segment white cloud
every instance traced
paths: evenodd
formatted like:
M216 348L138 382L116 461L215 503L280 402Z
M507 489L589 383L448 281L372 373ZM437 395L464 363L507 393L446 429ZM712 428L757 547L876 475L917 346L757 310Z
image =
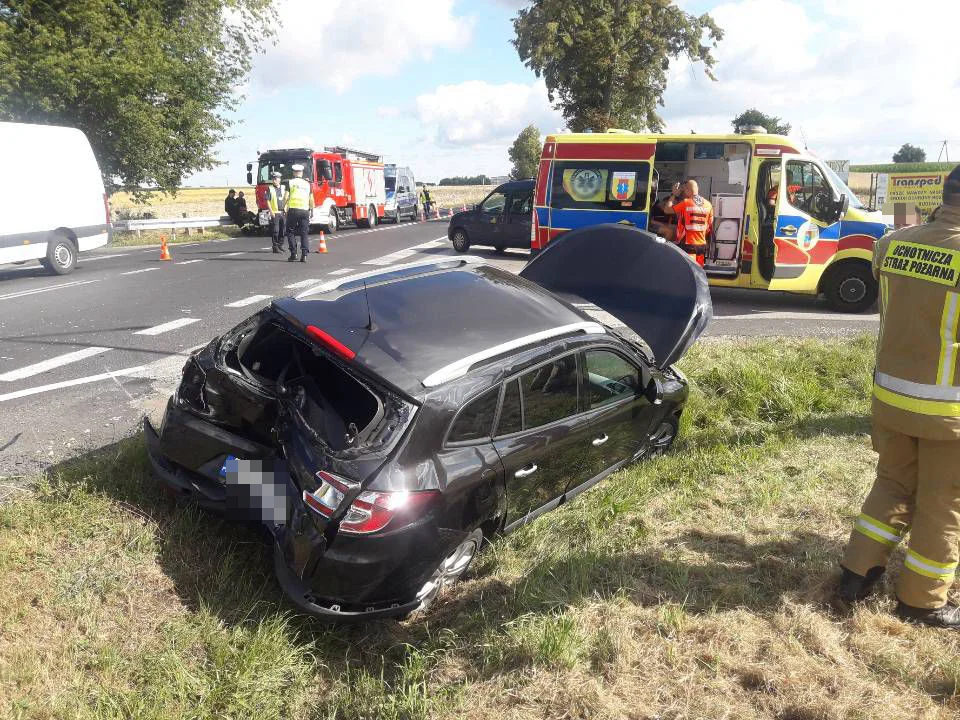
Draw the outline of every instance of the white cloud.
M386 119L398 117L401 112L400 108L393 106L388 106L382 105L377 107L375 113L377 117Z
M539 127L542 132L553 132L563 124L561 115L550 106L544 83L539 80L531 84L515 83L496 84L478 80L471 80L459 84L438 86L433 92L418 96L416 100L417 115L430 140L442 147L481 147L491 145L503 145L505 154L506 147L524 127L531 123Z
M454 15L454 0L322 0L279 0L275 8L283 26L278 35L278 43L256 61L252 77L253 83L266 89L280 86L319 85L343 92L362 78L396 76L403 67L412 61L429 61L435 49L457 48L469 43L472 33L472 20Z
M716 50L718 83L708 80L697 66L683 61L674 64L662 114L670 132L731 132L731 119L749 106L780 117L793 125L793 135L800 139L802 130L812 150L822 157L850 158L856 161L886 161L904 141L924 146L936 160L936 142L949 137L960 113L960 65L956 64L954 30L960 22L960 4L918 0L907 10L902 3L861 0L795 2L791 0L742 0L718 5L709 12L727 34ZM927 18L922 32L909 32L906 27L916 17Z

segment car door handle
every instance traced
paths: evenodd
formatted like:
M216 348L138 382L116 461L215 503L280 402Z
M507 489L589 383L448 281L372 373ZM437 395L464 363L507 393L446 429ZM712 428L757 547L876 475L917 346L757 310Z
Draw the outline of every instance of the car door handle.
M599 447L606 443L609 439L608 435L604 434L602 436L595 438L592 442L593 447Z
M531 464L527 466L518 470L514 474L516 478L524 478L529 476L537 472L538 468L537 464Z

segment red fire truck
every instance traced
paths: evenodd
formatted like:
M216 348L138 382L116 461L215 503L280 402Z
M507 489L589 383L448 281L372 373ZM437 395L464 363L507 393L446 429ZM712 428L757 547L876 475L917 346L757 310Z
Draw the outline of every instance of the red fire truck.
M294 148L269 150L259 154L256 181L256 197L261 227L269 224L270 215L267 202L267 189L274 171L280 172L285 186L292 176L292 165L299 164L304 166L303 178L310 182L315 202L311 223L322 226L329 233L335 232L338 227L351 223L361 227L373 227L384 217L385 195L384 167L381 156L344 147L325 147L322 151L309 148ZM253 185L253 163L247 163L247 183Z

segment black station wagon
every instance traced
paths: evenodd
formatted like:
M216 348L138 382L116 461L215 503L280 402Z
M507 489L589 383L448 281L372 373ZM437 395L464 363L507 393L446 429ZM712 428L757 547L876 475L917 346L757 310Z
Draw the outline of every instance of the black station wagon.
M567 501L623 466L667 449L673 441L687 394L686 380L672 365L703 330L712 313L705 276L680 250L643 231L609 224L572 232L552 244L516 276L469 257L434 259L340 279L275 302L190 357L159 429L146 422L147 447L156 474L171 487L204 505L264 523L274 536L275 569L282 588L301 610L336 620L407 614L428 604L444 586L464 573L483 541L518 526ZM627 326L605 326L576 306L581 301L595 304Z

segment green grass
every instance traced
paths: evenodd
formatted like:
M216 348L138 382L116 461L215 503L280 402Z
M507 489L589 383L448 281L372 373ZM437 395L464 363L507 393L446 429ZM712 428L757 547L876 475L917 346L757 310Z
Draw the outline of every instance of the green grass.
M139 236L134 232L113 232L111 246L121 247L130 246L159 245L162 237L166 237L169 244L177 244L203 242L232 238L241 235L240 229L232 226L222 226L218 228L205 229L203 233L193 229L189 235L181 229L175 234L170 230L157 230L141 231Z
M955 168L958 163L942 162L919 162L915 163L889 163L858 165L851 165L850 172L887 173L900 173L929 172L934 173L945 172L949 172Z
M55 468L29 497L17 492L0 507L0 716L19 718L471 718L559 717L934 718L957 717L960 643L954 634L905 626L891 617L890 588L849 617L835 616L824 608L852 519L872 478L875 460L869 446L868 388L874 350L871 338L840 341L782 340L701 343L681 364L692 380L691 398L675 453L618 473L578 499L490 547L463 582L411 620L332 629L292 611L273 580L268 545L261 536L169 498L151 478L138 437Z

